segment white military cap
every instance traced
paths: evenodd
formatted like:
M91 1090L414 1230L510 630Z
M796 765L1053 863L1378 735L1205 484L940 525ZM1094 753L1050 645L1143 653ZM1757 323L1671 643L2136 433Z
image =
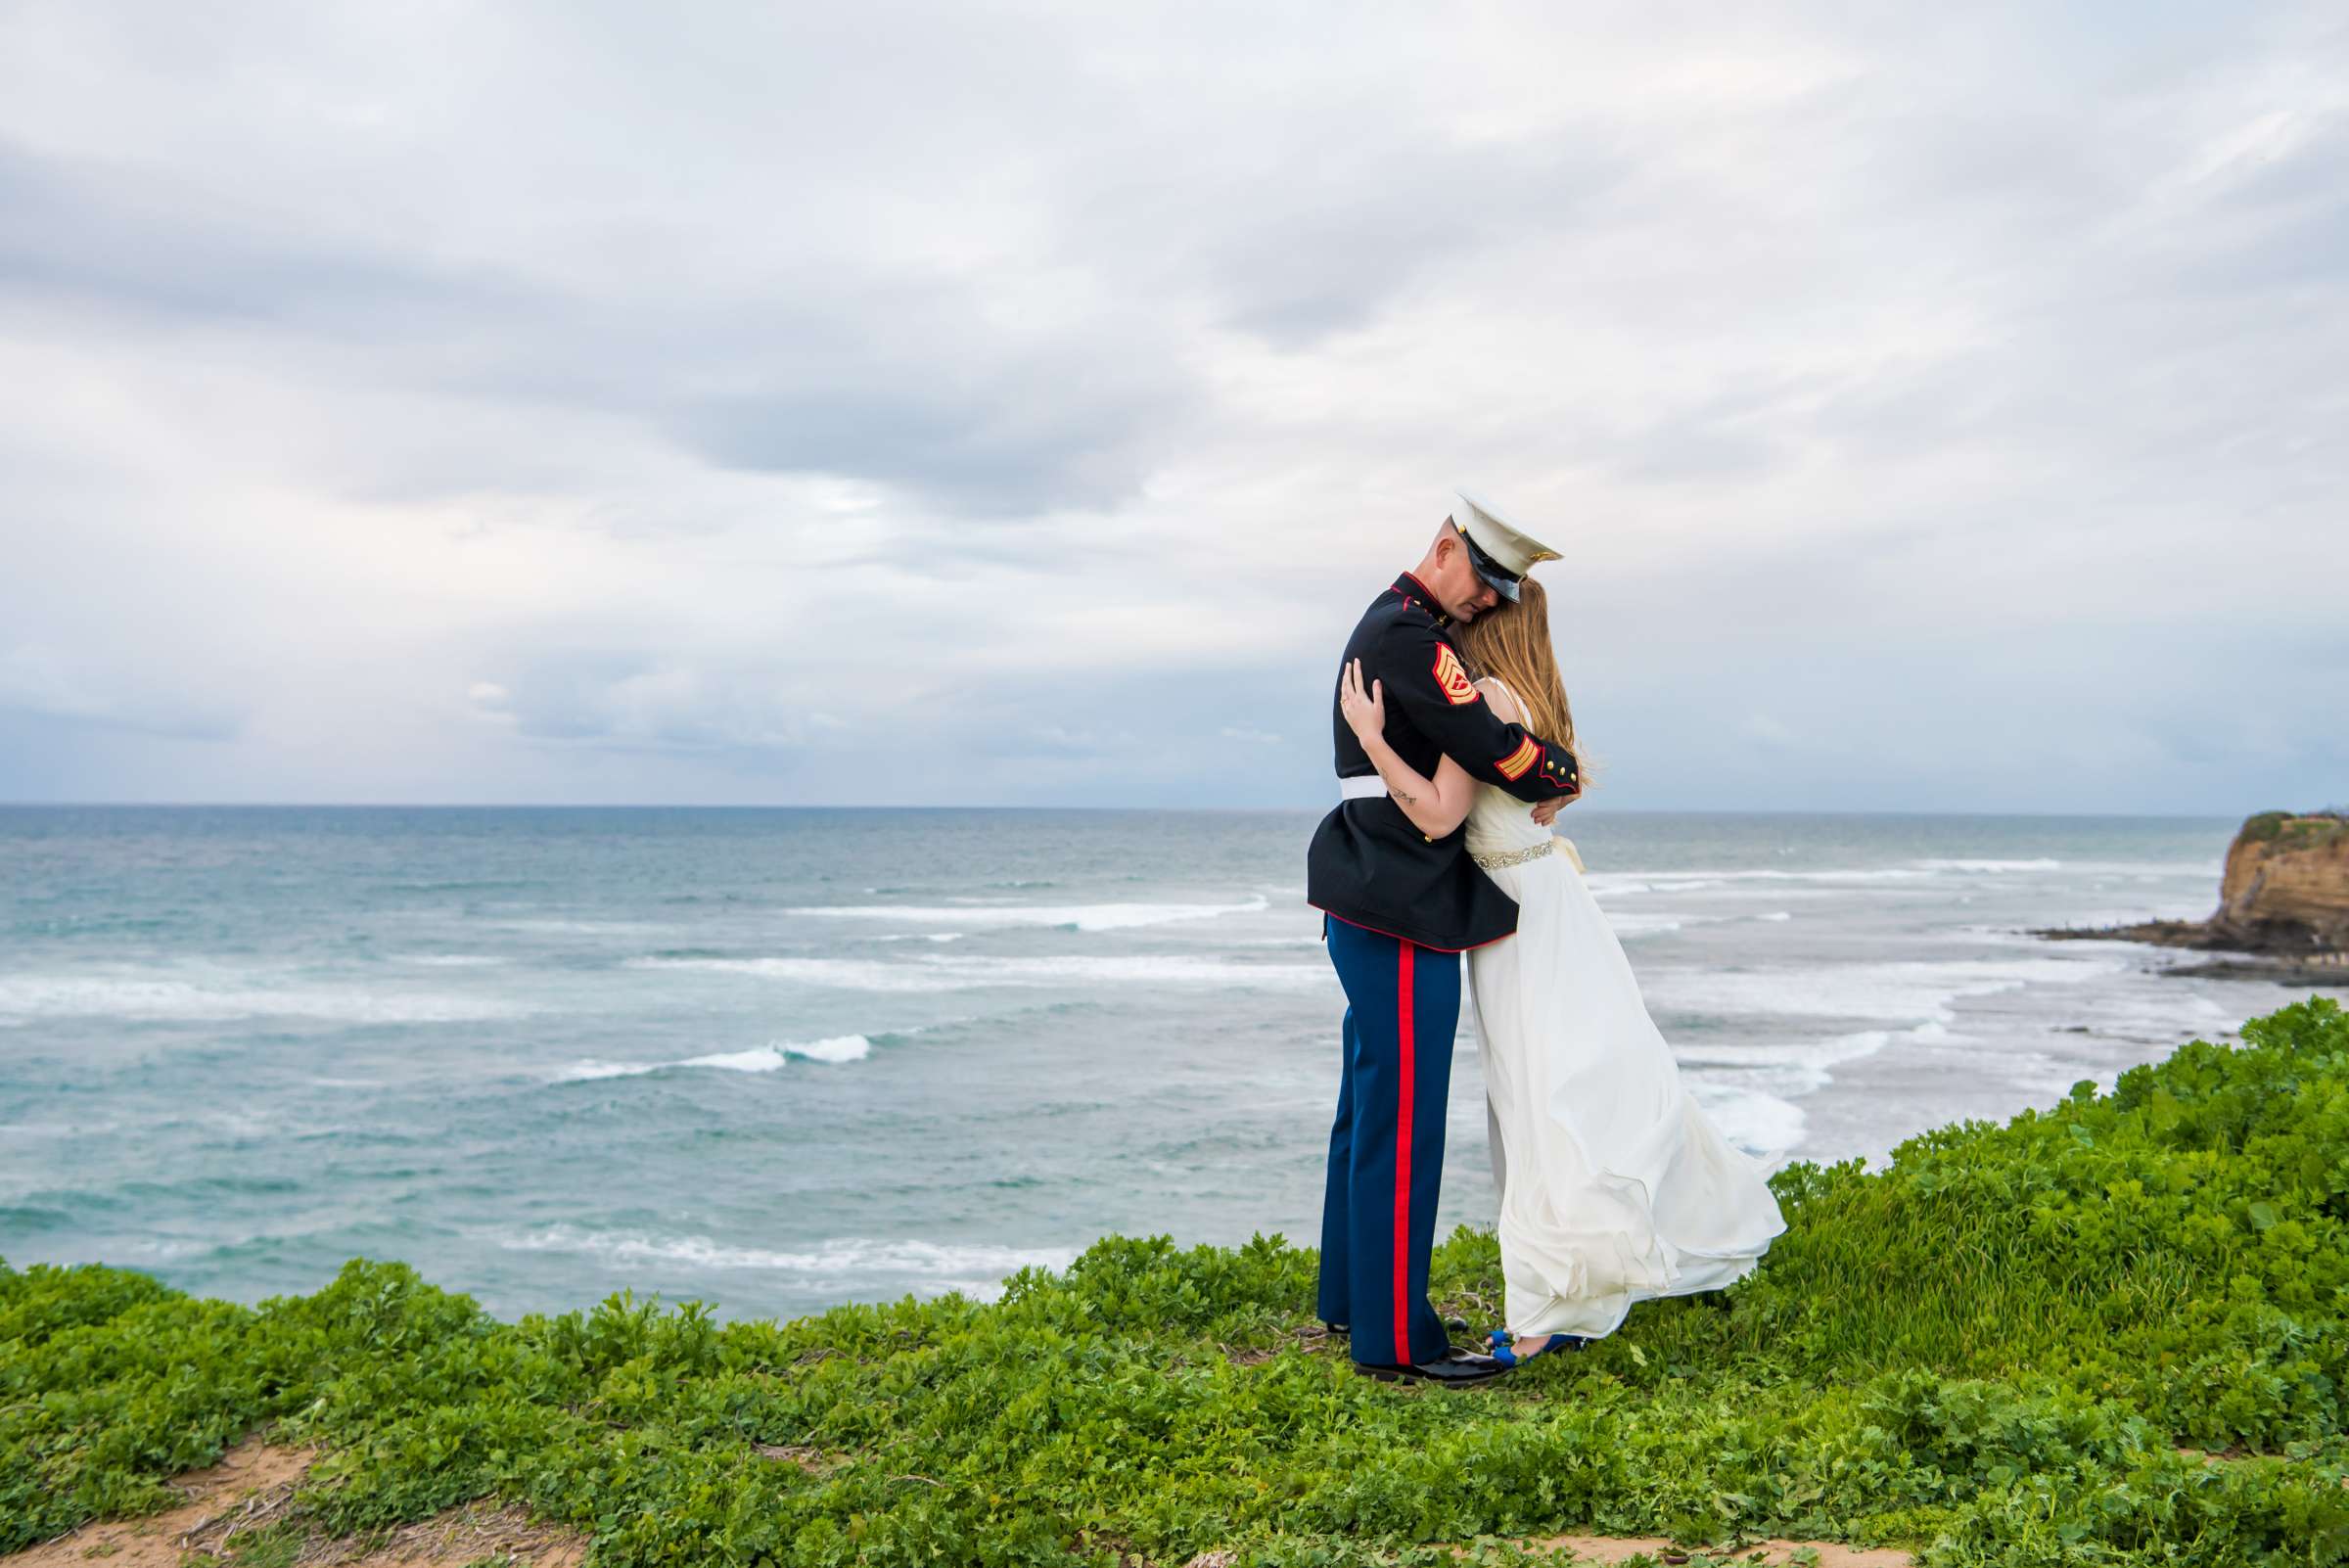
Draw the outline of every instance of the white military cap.
M1457 492L1451 520L1468 546L1471 563L1478 576L1503 598L1513 602L1519 598L1519 581L1536 563L1561 558L1559 553L1539 542L1506 521L1494 507L1463 490Z

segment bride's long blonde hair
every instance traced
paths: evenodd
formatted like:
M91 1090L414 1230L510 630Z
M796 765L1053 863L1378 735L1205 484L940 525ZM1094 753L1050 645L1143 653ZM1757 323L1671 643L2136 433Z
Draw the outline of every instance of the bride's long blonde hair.
M1511 690L1526 713L1524 723L1532 733L1564 746L1576 757L1579 771L1583 757L1560 669L1551 643L1546 596L1541 583L1529 576L1521 580L1519 601L1513 605L1505 602L1482 613L1455 631L1455 639L1477 676L1497 676Z

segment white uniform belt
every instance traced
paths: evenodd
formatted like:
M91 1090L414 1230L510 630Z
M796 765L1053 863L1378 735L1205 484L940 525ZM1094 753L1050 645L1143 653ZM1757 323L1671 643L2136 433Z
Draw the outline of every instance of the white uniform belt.
M1367 799L1385 797L1390 793L1383 779L1376 774L1338 778L1339 792L1342 800Z

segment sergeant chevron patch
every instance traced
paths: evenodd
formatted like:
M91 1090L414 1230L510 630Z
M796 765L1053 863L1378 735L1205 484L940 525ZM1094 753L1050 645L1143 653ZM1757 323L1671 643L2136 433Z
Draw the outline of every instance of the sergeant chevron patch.
M1471 704L1479 700L1479 695L1454 651L1449 644L1439 642L1437 655L1433 668L1434 676L1449 702L1456 706Z
M1514 752L1497 763L1497 770L1507 779L1514 781L1523 776L1543 753L1543 748L1531 738L1523 739Z

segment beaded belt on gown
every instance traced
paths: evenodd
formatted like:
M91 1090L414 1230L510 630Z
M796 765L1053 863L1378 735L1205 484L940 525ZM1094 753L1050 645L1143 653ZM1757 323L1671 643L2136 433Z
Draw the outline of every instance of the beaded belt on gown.
M1471 857L1478 865L1487 869L1496 869L1524 864L1552 853L1557 841L1553 836L1535 844L1517 849L1488 853L1471 852Z

